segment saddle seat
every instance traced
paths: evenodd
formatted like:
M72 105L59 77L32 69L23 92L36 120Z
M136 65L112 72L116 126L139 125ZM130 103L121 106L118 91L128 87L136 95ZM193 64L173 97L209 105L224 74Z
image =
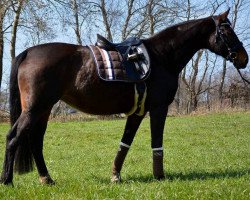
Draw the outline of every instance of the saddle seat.
M98 34L97 35L97 40L96 45L101 48L102 48L108 51L120 51L121 47L123 49L124 47L137 46L141 44L142 42L139 38L133 37L131 37L127 39L120 43L112 43L112 42L108 40L104 37Z

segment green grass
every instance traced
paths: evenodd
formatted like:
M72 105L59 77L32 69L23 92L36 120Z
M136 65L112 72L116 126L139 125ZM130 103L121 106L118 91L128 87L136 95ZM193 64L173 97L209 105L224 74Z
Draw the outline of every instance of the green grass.
M38 176L36 171L21 176L14 174L14 187L7 187L0 184L0 199L84 199L250 199L250 113L240 113L214 114L199 116L168 117L164 133L164 165L167 178L162 181L155 181L152 175L152 155L150 145L149 119L144 120L139 130L126 160L122 173L123 184L110 184L111 167L123 130L125 120L81 122L69 122L65 123L55 122L49 124L45 138L44 150L46 162L52 177L56 182L56 186L43 186L38 183ZM0 161L3 161L5 135L8 130L9 125L0 123Z

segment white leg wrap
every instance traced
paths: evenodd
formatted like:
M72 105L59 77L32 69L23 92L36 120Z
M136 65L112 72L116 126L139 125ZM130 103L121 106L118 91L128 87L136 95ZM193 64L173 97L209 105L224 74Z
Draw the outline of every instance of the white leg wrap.
M126 148L130 148L130 146L122 142L120 142L120 145L126 147Z
M163 147L158 147L160 148L152 148L153 151L163 151Z

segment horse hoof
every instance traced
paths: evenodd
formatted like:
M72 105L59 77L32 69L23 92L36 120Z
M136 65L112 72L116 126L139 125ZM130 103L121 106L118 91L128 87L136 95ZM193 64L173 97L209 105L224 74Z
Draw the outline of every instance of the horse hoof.
M154 176L156 180L160 180L158 181L163 180L165 179L165 175L156 175L158 176Z
M121 183L121 178L120 173L116 173L112 175L111 182L114 183Z
M39 179L40 183L44 185L55 185L55 181L52 180L50 176L41 176Z
M8 186L12 186L13 188L14 185L12 181L5 181L1 179L0 180L0 184L2 184Z

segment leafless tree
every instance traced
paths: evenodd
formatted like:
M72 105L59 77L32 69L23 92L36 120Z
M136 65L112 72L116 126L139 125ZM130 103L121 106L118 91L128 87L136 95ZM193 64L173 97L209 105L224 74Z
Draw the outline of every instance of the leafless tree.
M62 12L58 13L59 17L61 20L63 28L63 31L67 31L68 28L73 29L77 43L78 44L82 45L84 44L89 32L92 27L91 27L96 16L97 9L96 8L97 3L85 0L67 0L62 3L60 2L62 1L55 0L57 8L60 7Z
M15 14L13 23L12 27L11 36L11 40L10 53L12 61L14 59L16 54L15 51L16 42L17 32L17 28L19 23L19 19L20 17L21 11L24 5L24 0L18 0L17 2L13 1L12 2L12 8ZM16 3L16 7L15 5Z
M4 0L2 0L0 3L0 92L1 90L2 77L3 71L3 61L4 45L4 34L6 31L10 26L11 25L4 26L4 21L7 13L11 6L10 1Z

